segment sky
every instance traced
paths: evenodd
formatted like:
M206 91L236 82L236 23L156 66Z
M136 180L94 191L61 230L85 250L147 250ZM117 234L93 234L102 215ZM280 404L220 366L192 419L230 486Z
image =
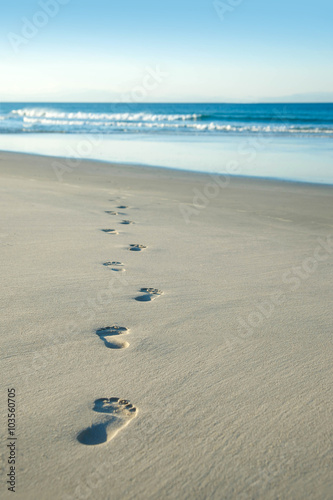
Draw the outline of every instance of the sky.
M0 23L0 101L64 102L68 101L85 102L141 101L153 102L333 102L333 4L331 0L193 0L16 0L13 2L3 2Z

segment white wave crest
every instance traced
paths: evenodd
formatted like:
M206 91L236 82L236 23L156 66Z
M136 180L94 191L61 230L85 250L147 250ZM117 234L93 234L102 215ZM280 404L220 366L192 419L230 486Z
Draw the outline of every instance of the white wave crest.
M6 114L0 114L1 125L0 131L27 132L97 133L104 133L123 132L128 133L143 132L163 132L185 134L223 133L246 134L285 134L328 135L333 136L333 127L324 123L319 126L315 124L310 125L290 123L272 122L267 123L253 122L222 121L217 117L209 121L208 116L194 113L185 114L179 113L169 114L165 113L133 112L123 112L105 113L77 111L73 112L41 107L31 108L27 107L9 110ZM207 121L199 120L204 117Z
M198 119L201 115L193 114L155 114L142 112L134 113L127 112L123 113L96 113L74 112L67 113L39 108L25 108L11 111L11 114L21 116L19 117L34 118L67 119L72 120L89 120L93 121L97 120L134 121L134 122L147 121L177 121L194 120Z

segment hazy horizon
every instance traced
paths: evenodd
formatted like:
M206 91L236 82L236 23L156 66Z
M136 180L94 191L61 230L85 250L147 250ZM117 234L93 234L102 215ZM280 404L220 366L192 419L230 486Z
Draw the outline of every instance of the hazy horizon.
M263 0L184 0L180 3L175 0L171 0L166 4L157 4L151 0L127 0L126 5L102 0L97 4L89 0L19 0L3 9L0 24L2 42L0 50L1 71L0 100L7 102L181 102L253 103L272 102L333 102L333 70L332 66L333 36L331 25L333 6L328 0L320 0L315 6L309 1L295 0L292 5L286 0L267 2Z
M219 101L215 100L209 101L202 100L202 101L159 101L138 101L134 104L208 104L249 104L253 105L260 104L333 104L333 95L330 100L319 100L315 101L299 100L292 100L292 96L285 96L285 100L277 98L271 98L271 100L260 101L230 100ZM29 104L122 104L133 104L133 101L105 100L93 100L89 101L79 100L30 100L1 100L0 105L2 103L13 104L17 103L20 104L24 103Z

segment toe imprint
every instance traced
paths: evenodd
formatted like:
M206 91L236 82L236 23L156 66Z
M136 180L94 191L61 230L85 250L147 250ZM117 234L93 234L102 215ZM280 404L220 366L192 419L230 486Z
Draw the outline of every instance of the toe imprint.
M131 409L137 409L127 400L122 398L113 397L109 398L103 398L97 399L94 403L93 410L100 413L107 413L112 414L117 413L121 413L126 416L130 408Z
M96 331L96 334L100 336L106 336L119 335L129 333L129 329L126 327L115 325L111 326L103 327Z
M144 292L152 294L162 295L164 293L160 290L155 288L148 288L144 287L139 290L142 292Z

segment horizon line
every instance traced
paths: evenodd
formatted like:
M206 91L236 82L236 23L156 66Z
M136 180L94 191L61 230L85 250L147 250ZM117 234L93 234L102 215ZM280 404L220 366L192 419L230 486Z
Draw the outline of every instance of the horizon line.
M135 102L103 101L70 101L72 100L64 101L40 101L26 100L28 101L20 100L15 101L11 100L0 100L0 104L60 104L127 104L125 105L132 104L179 104L252 104L313 104L333 104L333 101L252 101L248 101L244 102L240 101L149 101Z

